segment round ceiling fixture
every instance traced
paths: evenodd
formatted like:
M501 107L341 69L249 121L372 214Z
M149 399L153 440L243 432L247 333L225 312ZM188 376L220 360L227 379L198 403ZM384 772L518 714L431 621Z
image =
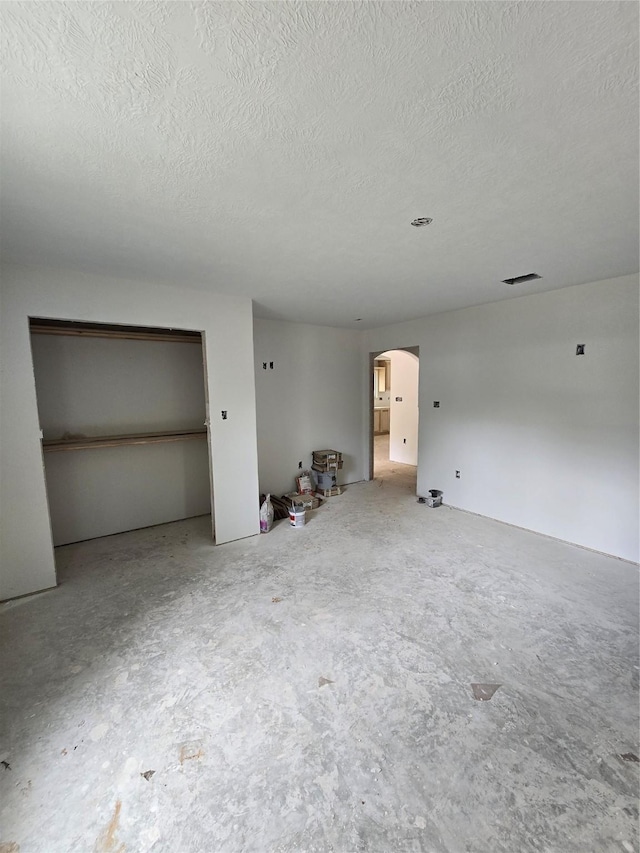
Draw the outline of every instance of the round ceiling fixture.
M422 217L414 219L410 224L415 227L423 227L428 225L432 223L433 219L429 217Z

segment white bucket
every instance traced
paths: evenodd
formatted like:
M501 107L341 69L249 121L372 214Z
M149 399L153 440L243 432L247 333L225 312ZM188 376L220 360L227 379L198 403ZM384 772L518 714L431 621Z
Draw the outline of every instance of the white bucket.
M294 505L289 508L289 514L290 526L295 528L299 528L305 525L305 510L303 507Z

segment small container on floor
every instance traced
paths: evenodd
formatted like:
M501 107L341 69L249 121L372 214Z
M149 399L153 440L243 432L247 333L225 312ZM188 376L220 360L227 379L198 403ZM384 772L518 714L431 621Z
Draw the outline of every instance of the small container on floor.
M443 494L441 490L431 489L429 491L429 495L426 499L426 502L429 507L436 507L441 506Z
M294 528L302 528L305 524L305 516L306 512L303 506L293 504L289 510L289 514L290 526Z

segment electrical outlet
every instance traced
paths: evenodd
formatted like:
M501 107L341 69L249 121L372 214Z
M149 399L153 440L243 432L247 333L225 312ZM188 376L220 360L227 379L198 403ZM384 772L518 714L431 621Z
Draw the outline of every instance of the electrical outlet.
M440 402L438 401L434 401L433 403L433 407L435 408L439 408L440 406Z
M461 478L461 474L460 470L456 470L455 473L456 480Z
M267 368L267 362L263 362L262 365L263 363L263 369L266 370Z
M403 444L407 445L406 444L406 438L403 439Z
M299 461L298 466L299 469L302 469L302 461Z
M576 355L584 355L585 353L585 344L578 344L576 347Z
M272 361L268 363L271 370L275 369L274 368L274 362Z
M228 414L227 410L222 410L221 413L222 420L227 420L227 416Z

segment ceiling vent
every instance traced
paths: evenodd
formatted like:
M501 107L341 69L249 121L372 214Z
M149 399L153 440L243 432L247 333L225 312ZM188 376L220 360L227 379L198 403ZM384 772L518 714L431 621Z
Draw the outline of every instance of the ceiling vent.
M503 279L503 283L510 285L520 284L526 282L531 281L542 278L539 274L533 273L528 274L504 280Z

